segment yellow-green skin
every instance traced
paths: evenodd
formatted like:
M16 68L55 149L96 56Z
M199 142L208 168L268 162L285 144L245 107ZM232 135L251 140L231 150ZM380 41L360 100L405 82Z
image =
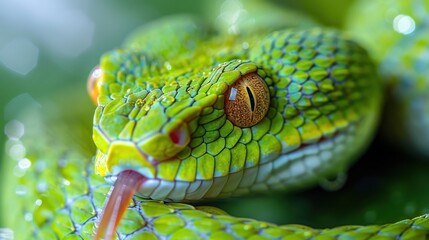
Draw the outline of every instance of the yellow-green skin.
M212 188L212 195L203 193L201 197L236 195L273 189L293 189L316 183L345 171L369 141L377 122L381 98L381 88L373 66L365 51L347 37L336 31L315 29L309 30L283 30L263 36L219 36L206 34L189 18L180 18L148 26L131 38L124 49L113 51L103 56L100 65L103 73L97 107L93 124L93 137L98 150L95 159L91 156L94 149L81 140L90 135L79 122L70 120L82 117L80 110L71 113L64 104L38 115L31 112L25 123L25 135L19 139L10 139L9 144L21 144L26 147L26 158L32 163L15 166L16 184L7 184L18 194L17 207L9 210L8 224L14 229L16 239L88 239L92 237L110 187L101 176L94 174L94 160L96 166L95 171L103 175L114 175L125 168L134 168L149 179L160 179L169 183L205 181L248 171L259 170L264 163L273 163L270 171L264 171L266 179L254 180L256 188L244 184L240 191L230 191L226 188ZM231 217L216 209L197 210L191 205L150 200L135 196L116 233L118 239L240 239L427 239L429 231L429 218L425 216L381 226L350 226L321 230L295 225L279 226L254 220ZM261 122L249 128L235 127L224 113L224 94L229 85L247 73L258 74L266 82L271 96L269 111ZM298 163L315 163L300 173L294 164L281 165L277 160L299 154L303 150L335 138L337 149L329 149L328 157L319 146L308 158L300 156ZM168 136L171 131L178 128L186 130L187 142L184 146L174 146ZM179 200L187 195L179 191L171 195L148 193L142 187L137 195L158 199ZM153 165L136 152L155 155L160 163ZM59 142L57 137L59 132L67 137ZM172 146L159 152L158 146ZM47 146L56 151L47 151ZM129 151L117 153L125 148Z

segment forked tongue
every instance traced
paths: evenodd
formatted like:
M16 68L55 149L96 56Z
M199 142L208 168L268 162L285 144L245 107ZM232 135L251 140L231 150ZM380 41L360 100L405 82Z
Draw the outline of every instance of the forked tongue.
M135 171L131 170L125 170L119 174L111 192L108 198L107 204L105 204L98 227L96 231L95 240L103 239L113 239L116 229L134 194L139 187L142 183L144 181L145 177Z

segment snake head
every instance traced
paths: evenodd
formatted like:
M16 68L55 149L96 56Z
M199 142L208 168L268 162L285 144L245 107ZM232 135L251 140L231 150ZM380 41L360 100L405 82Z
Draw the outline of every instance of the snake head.
M177 72L164 68L165 63L151 59L143 53L124 50L117 50L103 56L99 68L93 73L98 75L91 85L96 87L99 94L96 100L98 104L95 113L93 129L93 139L98 149L96 157L96 172L103 176L113 176L113 180L122 171L132 169L148 179L139 192L144 197L163 200L168 199L177 201L185 198L196 199L203 197L182 193L164 194L153 192L153 184L166 184L174 186L180 183L187 184L200 180L210 180L216 177L227 175L234 166L238 172L244 168L244 161L230 164L231 151L224 151L228 146L228 139L236 142L241 135L241 128L249 128L261 122L268 112L270 99L269 90L262 76L266 76L265 72L254 63L250 61L232 60L197 70L181 66Z

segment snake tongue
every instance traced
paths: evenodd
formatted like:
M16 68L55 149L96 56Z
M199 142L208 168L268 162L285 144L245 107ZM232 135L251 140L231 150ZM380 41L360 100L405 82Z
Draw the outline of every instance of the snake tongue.
M119 174L111 192L108 198L108 200L104 207L98 227L96 231L95 240L101 239L105 237L104 239L113 239L116 229L122 217L128 206L131 199L135 192L146 178L133 170L125 170Z

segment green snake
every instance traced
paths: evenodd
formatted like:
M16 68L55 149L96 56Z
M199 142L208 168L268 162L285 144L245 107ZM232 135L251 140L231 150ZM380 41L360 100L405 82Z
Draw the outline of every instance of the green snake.
M25 114L27 121L22 123L26 133L9 143L25 145L26 154L15 169L16 183L12 185L19 198L18 207L10 210L16 239L89 239L102 237L124 239L407 239L429 239L429 214L387 225L346 226L329 229L315 229L300 225L277 225L250 219L233 217L218 209L207 207L198 208L186 203L192 201L260 193L271 191L289 191L303 188L344 173L362 153L370 141L379 120L382 102L382 85L374 65L365 50L348 36L338 31L318 28L309 28L304 30L284 29L262 34L222 35L207 30L192 18L179 17L154 23L139 30L129 38L124 47L106 53L91 74L89 81L89 92L96 105L92 126L92 137L96 146L96 154L93 158L94 148L81 140L91 135L83 100L75 97L73 93L65 93L58 97L59 101L46 109L28 110ZM72 112L66 110L72 106L82 106ZM57 141L58 133L65 135L63 140ZM48 146L56 151L47 151Z

